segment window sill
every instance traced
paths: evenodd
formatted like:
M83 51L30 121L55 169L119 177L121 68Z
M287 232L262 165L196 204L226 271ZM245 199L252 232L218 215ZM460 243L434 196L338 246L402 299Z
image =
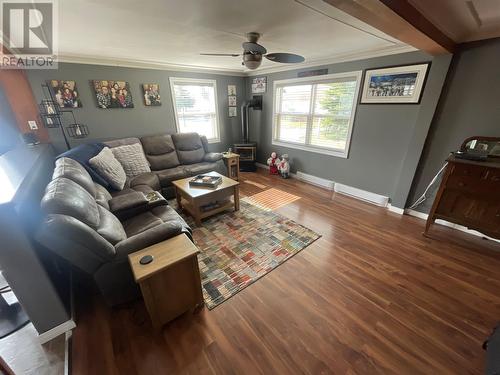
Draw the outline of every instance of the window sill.
M348 150L344 151L329 149L317 148L312 146L308 146L299 144L286 142L276 140L272 140L272 145L275 145L295 149L316 153L332 156L344 158L348 158Z

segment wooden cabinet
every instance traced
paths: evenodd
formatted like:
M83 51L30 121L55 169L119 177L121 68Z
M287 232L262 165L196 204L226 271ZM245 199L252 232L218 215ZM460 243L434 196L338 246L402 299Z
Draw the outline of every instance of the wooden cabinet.
M185 312L200 306L204 303L201 287L201 282L197 257L199 251L184 233L141 250L128 256L135 280L140 286L144 301L154 326L157 330L163 325ZM153 257L153 262L144 265L139 262L146 255Z
M468 227L494 238L500 238L500 159L492 158L485 161L475 161L460 159L453 156L447 160L448 164L426 224L425 234L427 234L430 227L436 219L441 219Z

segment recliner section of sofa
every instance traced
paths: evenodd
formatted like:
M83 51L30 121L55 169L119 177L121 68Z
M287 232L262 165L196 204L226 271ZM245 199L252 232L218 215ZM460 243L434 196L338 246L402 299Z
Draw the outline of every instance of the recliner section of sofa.
M127 255L182 233L191 237L191 229L172 207L167 204L154 207L145 206L135 212L133 216L120 220L109 210L113 197L105 188L93 181L83 166L70 158L62 158L57 160L52 180L48 185L41 202L42 210L46 215L36 234L37 241L79 269L92 276L109 305L115 305L137 297L141 294L135 282L128 262ZM122 200L127 201L126 193L148 192L157 190L159 184L156 175L143 176L135 186L133 179L127 188L120 192Z

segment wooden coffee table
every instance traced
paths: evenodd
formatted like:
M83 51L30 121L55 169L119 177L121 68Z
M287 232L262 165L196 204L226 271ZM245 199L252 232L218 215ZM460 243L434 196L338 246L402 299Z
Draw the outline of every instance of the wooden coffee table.
M197 225L201 225L201 220L226 210L234 207L235 212L239 210L239 182L224 176L216 172L205 173L205 175L218 176L222 177L222 182L216 189L199 187L193 187L188 184L193 177L184 178L173 182L176 192L176 197L179 208L187 211L194 218ZM219 206L209 209L203 209L203 207L213 202L218 202ZM233 202L229 199L233 195Z

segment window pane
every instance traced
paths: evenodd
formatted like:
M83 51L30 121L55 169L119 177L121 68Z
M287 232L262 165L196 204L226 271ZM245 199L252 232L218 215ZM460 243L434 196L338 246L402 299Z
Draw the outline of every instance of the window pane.
M310 105L311 91L312 85L301 85L299 86L289 86L281 88L281 110L278 110L278 112L283 113L293 113L308 114L310 110Z
M350 117L353 104L356 85L356 81L348 81L346 82L337 82L325 84L318 84L316 87L316 94L314 106L314 113L316 114L338 116L345 116Z
M208 139L218 139L218 127L216 114L215 83L202 81L198 82L184 82L180 80L173 81L174 97L174 104L177 115L178 127L180 132L196 132L201 135L205 135Z
M311 136L311 145L317 146L342 150L346 149L349 126L349 117L315 117L313 120Z
M215 96L214 87L211 85L185 84L175 84L174 87L176 107L178 113L215 113Z
M299 143L305 143L306 138L307 120L307 116L280 115L279 115L277 119L279 130L279 134L278 139L280 140Z
M187 132L196 132L201 135L205 135L208 139L212 139L217 138L217 134L215 132L216 126L215 119L215 115L211 115L207 114L203 115L192 115L179 113L178 117L180 132L184 133Z

